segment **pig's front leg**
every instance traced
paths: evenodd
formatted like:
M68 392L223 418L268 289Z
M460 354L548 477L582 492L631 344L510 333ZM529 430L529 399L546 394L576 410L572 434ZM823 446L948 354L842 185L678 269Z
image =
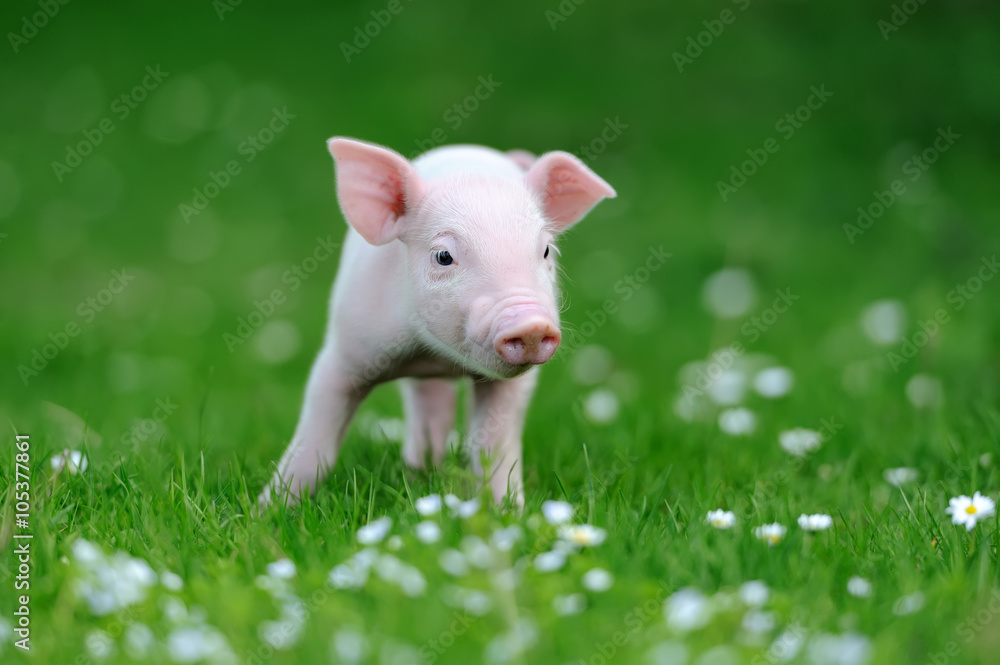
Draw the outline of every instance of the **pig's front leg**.
M507 381L481 381L473 384L473 404L469 435L469 450L474 471L481 475L484 469L483 460L487 459L489 466L489 479L495 501L499 503L509 493L517 507L524 507L522 472L522 435L526 411L537 380L537 370L531 370L522 376Z
M335 463L346 430L358 406L370 390L370 386L359 387L356 381L352 382L348 366L336 351L333 344L328 343L319 354L310 373L300 418L291 442L282 457L272 480L258 500L261 505L267 505L276 499L282 502L295 502L304 494L310 494L318 482L323 479Z
M444 379L401 379L400 385L407 431L402 453L404 461L413 468L424 468L428 451L430 451L433 465L439 465L445 454L447 439L454 424L455 416L456 388L453 381Z

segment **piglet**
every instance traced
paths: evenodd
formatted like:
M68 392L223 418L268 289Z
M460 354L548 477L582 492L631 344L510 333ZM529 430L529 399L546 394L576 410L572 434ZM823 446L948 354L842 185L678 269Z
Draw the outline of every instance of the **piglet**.
M538 157L524 151L502 152L479 146L438 147L410 161L386 147L346 138L332 138L327 143L335 162L339 204L349 226L330 303L328 331L309 377L298 425L272 480L259 499L264 506L274 500L289 501L311 492L335 463L346 429L358 406L376 384L399 379L406 422L403 460L413 468L441 462L455 417L456 379L471 377L471 405L467 444L475 473L488 476L495 501L508 497L523 507L522 434L526 410L537 380L537 367L551 359L560 343L556 237L603 199L617 196L610 186L572 154L555 150Z

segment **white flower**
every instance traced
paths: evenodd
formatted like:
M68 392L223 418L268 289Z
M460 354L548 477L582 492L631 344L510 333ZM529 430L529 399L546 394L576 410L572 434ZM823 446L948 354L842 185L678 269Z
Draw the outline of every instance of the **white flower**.
M364 545L372 545L380 543L387 535L392 525L392 520L389 516L384 516L367 524L358 529L357 534L358 542Z
M806 631L800 626L796 624L792 624L774 639L768 649L768 653L774 654L775 658L778 662L788 662L793 660L799 654L806 639Z
M475 515L479 511L480 505L480 501L478 497L465 501L459 501L456 505L452 506L453 511L453 515L463 519L467 519Z
M416 499L414 503L417 512L422 516L428 516L440 513L442 505L442 499L440 495L435 493Z
M484 542L480 537L473 535L467 535L462 540L460 544L461 550L470 564L481 569L487 569L493 564L494 558L494 553L491 547Z
M584 412L587 418L592 422L599 424L607 423L613 420L617 416L619 409L618 399L614 393L606 389L600 389L591 393L586 399L584 403Z
M718 420L719 428L725 433L733 436L748 435L753 433L756 429L757 421L755 414L748 409L741 407L723 410L719 415Z
M689 656L688 648L682 643L668 640L657 644L650 648L646 653L646 662L652 665L683 665L688 662Z
M81 473L87 469L88 463L87 457L80 451L65 449L60 453L54 455L50 460L51 467L58 473L64 470L73 475Z
M816 531L825 530L831 527L833 523L832 517L824 514L815 514L811 515L801 514L798 519L798 523L801 528L808 531Z
M870 597L872 593L872 584L867 580L858 576L853 576L848 581L847 588L848 593L856 597Z
M766 542L770 545L773 546L780 542L784 537L787 531L786 527L779 523L774 523L759 526L754 529L754 533L755 537Z
M216 629L206 626L184 627L174 629L167 638L166 646L170 659L178 663L195 663L205 660L211 661L234 662L235 658L224 636Z
M864 665L870 660L872 648L870 641L867 637L854 633L847 633L842 635L818 634L811 638L807 647L808 661L817 665Z
M862 312L861 326L870 340L879 345L888 345L896 343L902 336L904 331L906 315L905 308L900 302L893 300L884 300L873 303Z
M740 598L744 604L750 607L761 607L768 602L770 595L770 591L768 587L764 582L757 580L745 582L739 589L739 594Z
M743 372L733 369L720 372L707 388L707 395L712 401L721 406L729 406L738 404L742 401L746 390L747 378Z
M920 610L924 605L924 597L922 592L918 591L900 598L893 604L893 614L900 616L911 614Z
M444 550L439 554L438 561L439 565L444 571L453 576L465 576L468 572L468 563L465 557L460 551L450 548Z
M266 569L267 575L274 578L286 580L294 577L296 570L295 564L287 558L283 558L267 564Z
M366 548L347 561L334 567L329 576L329 583L333 588L342 589L352 589L362 588L367 582L369 575L369 570L377 557L377 551Z
M884 470L883 478L890 484L897 487L917 480L918 473L916 469L904 467L892 468Z
M822 441L821 433L804 428L795 428L795 429L784 431L779 434L779 442L781 446L786 452L799 457L803 457L810 452L819 448Z
M403 547L404 543L403 539L398 535L391 535L386 541L386 548L391 551L397 551Z
M133 622L125 629L124 636L125 653L134 660L145 660L149 652L155 641L154 635L151 629L141 622Z
M792 372L788 368L780 367L772 367L760 371L755 376L753 382L754 389L762 396L768 398L777 398L785 395L790 391L794 383L794 377Z
M181 590L183 587L183 579L178 575L170 571L163 571L160 575L160 583L167 590L176 592Z
M745 269L733 267L721 269L708 277L702 288L702 296L703 304L707 310L719 318L736 318L748 313L756 298L756 286L752 274Z
M939 380L931 376L924 374L916 374L907 383L905 388L906 396L914 407L919 408L924 408L936 406L940 404L942 400L943 391Z
M607 534L605 530L588 524L582 525L570 525L562 526L559 530L559 536L564 540L575 545L584 546L597 546L604 542Z
M551 572L562 568L566 562L566 554L556 551L548 551L537 555L534 560L534 567L540 572Z
M558 595L554 597L552 604L553 609L558 616L565 616L579 614L586 608L586 596L580 593L574 593L566 595Z
M448 493L443 498L443 503L448 507L453 510L457 508L462 502L462 500L454 494Z
M303 623L289 617L283 617L275 621L268 620L261 623L258 627L258 635L261 640L277 650L287 650L296 644L301 636L303 628Z
M964 495L950 499L946 513L952 515L953 524L964 525L969 532L976 526L977 522L993 516L995 512L995 502L991 499L982 495L977 491L972 498Z
M774 628L776 623L774 612L765 612L755 609L750 609L744 615L741 624L744 631L752 635L758 635L771 632Z
M116 646L114 641L110 634L103 630L98 629L94 629L87 634L85 638L85 646L88 653L94 660L101 661L106 660L116 654Z
M736 521L735 514L731 511L727 511L720 509L712 511L708 511L705 522L717 529L728 529L734 526Z
M370 645L364 634L353 628L345 626L336 631L333 637L331 647L337 658L335 662L342 662L346 665L356 665L364 660L370 652Z
M603 592L608 590L613 586L614 578L612 574L606 570L601 568L593 568L583 575L582 580L582 584L587 590L595 592Z
M664 612L667 624L672 629L679 632L687 632L701 628L708 624L712 617L711 606L706 597L696 588L690 587L680 590L671 595L664 603Z
M574 509L572 505L565 501L547 500L541 506L543 515L550 525L561 525L571 520L574 513Z
M388 554L382 554L376 560L373 566L375 573L383 580L397 585L407 596L414 597L422 595L426 589L427 584L425 579L417 568L403 562L395 556Z
M491 542L495 548L501 551L506 552L510 551L513 547L515 543L523 537L523 531L519 524L513 524L507 527L498 528L494 531L491 538Z
M441 538L441 528L435 521L426 520L417 524L414 529L417 539L426 544L432 544L438 542Z

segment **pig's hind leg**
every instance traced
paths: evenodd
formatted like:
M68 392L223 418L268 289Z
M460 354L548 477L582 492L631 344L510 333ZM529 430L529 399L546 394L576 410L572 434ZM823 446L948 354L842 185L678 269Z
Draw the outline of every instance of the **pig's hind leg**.
M405 463L412 468L424 468L429 451L434 466L440 465L446 451L446 443L455 421L456 387L453 381L445 379L401 379L400 383L406 426L406 433L402 454Z
M276 497L282 503L295 501L305 494L311 494L318 482L322 480L335 463L347 428L358 406L370 390L370 386L358 384L357 380L353 381L346 365L332 346L328 344L319 354L310 373L299 421L291 442L282 457L272 481L259 498L260 505L269 505Z

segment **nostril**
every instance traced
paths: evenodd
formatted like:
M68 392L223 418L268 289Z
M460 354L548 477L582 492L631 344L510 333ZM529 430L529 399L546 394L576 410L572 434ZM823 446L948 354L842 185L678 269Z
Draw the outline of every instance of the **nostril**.
M512 338L508 338L503 341L503 345L510 348L516 348L524 346L524 340L519 337L514 337Z
M544 337L541 342L542 346L546 346L550 345L554 346L558 345L559 341L557 337L549 335Z

